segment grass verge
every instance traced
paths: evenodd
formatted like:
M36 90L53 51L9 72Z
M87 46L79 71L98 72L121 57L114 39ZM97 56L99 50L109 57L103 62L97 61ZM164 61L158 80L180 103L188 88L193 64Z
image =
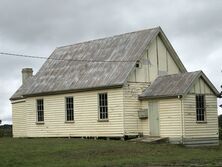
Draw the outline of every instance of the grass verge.
M76 139L56 138L21 139L5 138L0 138L0 166L5 167L9 166L12 167L31 167L36 166L47 167L92 166L90 167L97 166L105 167L122 166L132 167L147 166L222 166L222 146L214 147L188 148L179 145L161 144L136 143L120 141L116 141Z

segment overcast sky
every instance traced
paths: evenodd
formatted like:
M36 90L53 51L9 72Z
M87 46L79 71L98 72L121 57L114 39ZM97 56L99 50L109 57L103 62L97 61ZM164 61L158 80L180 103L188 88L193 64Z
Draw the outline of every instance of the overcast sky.
M163 30L172 44L188 71L203 70L213 83L219 90L222 83L222 2L221 0L136 0L56 0L0 0L0 52L10 52L38 56L43 56L48 57L55 48L62 45L72 44L77 42L109 36L113 35L152 27L161 26ZM9 98L21 84L21 69L25 67L32 67L35 74L44 62L43 60L22 58L11 57L0 55L0 118L5 123L11 123L11 106ZM219 113L222 112L219 108Z

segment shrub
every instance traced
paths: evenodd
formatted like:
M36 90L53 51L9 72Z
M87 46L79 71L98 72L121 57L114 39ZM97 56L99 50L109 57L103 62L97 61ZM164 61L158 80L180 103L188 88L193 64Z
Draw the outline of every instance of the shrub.
M218 118L218 123L220 128L222 128L222 115L219 115Z
M3 125L1 126L0 127L0 137L12 137L12 125Z
M222 128L219 128L219 139L222 140Z
M0 137L3 137L4 136L4 132L3 129L0 129Z

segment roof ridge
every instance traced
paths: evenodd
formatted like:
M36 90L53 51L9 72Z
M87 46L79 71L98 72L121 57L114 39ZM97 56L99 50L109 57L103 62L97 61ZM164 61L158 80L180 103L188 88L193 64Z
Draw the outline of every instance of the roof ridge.
M80 42L79 42L72 44L61 46L55 48L58 49L68 47L77 45L85 43L89 43L92 42L106 39L111 38L112 38L125 35L130 34L136 33L149 30L153 30L157 29L156 30L160 29L160 26L151 28L147 29L144 29L136 31L126 32L128 33L123 33L119 34L106 37L102 37L97 39L88 40Z

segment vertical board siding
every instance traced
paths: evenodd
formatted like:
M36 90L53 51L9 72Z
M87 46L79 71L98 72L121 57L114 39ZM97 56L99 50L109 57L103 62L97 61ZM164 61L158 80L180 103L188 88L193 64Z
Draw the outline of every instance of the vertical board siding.
M167 52L167 59L168 57L167 61L168 65L167 63L168 70L168 74L176 74L180 73L180 71L174 60L173 60L168 51Z
M185 137L188 138L192 138L211 137L218 137L218 128L217 109L217 101L216 96L212 95L205 95L206 107L206 123L197 123L196 120L196 106L195 95L191 95L190 93L184 100L184 110L185 130Z
M164 99L158 101L159 105L159 113L160 131L160 136L163 137L168 137L173 140L178 139L179 141L182 135L182 131L181 116L181 101L178 99Z
M195 84L192 88L190 92L192 94L209 94L213 95L213 93L210 89L208 85L207 87L207 85L202 78L199 78Z
M36 98L27 98L26 102L27 120L27 137L64 137L69 136L73 137L84 136L93 136L97 137L104 136L123 136L123 89L108 89L110 90L96 91L92 91L61 95L43 96L44 102L44 115L45 119L44 124L36 124ZM98 122L98 94L103 92L108 92L108 112L109 122ZM74 122L65 122L65 97L72 96L74 97ZM17 137L20 137L22 134L18 133ZM14 121L13 119L13 123L17 121L16 116ZM13 109L13 113L17 112Z
M13 110L12 114L13 128L13 137L26 137L27 135L26 126L27 128L26 120L27 122L26 115L26 102L24 101L25 102L20 102L12 104L12 112Z
M148 77L149 73L148 75L148 68L149 64L148 63L149 59L147 57L147 53L145 53L145 54L140 62L141 67L137 68L135 68L135 74L134 72L135 78L135 80L133 81L140 82L149 82Z
M159 71L163 71L167 73L168 72L167 69L167 50L161 39L158 37L157 38L158 45L158 49L159 65Z
M150 62L149 70L150 74L149 72L150 78L150 82L154 81L158 75L158 72L157 67L158 69L157 62L157 51L156 46L157 48L156 42L156 38L150 45L149 49L148 50L148 54Z
M172 58L166 47L163 42L158 35L157 38L150 44L148 49L145 53L141 60L142 67L140 68L135 68L130 75L128 79L129 82L152 82L156 79L160 72L161 75L166 74L175 74L179 73L179 69L175 62ZM157 63L158 61L158 65Z
M137 68L139 67L136 68L136 66L129 76L128 79L129 82L150 82L149 73L150 73L149 71L150 61L148 57L148 54L147 51L140 61L140 63L141 67Z

